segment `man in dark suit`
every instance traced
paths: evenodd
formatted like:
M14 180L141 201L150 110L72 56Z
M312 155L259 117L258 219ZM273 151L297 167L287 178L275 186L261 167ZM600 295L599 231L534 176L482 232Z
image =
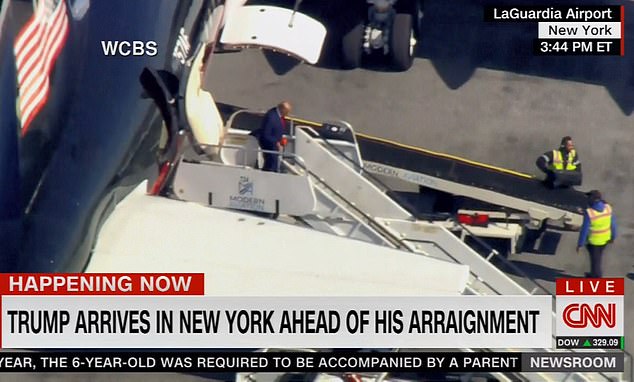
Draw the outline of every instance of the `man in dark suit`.
M282 151L282 140L286 125L285 117L289 115L292 110L291 102L285 101L267 111L259 129L255 130L252 134L258 138L259 144L262 150L278 152ZM263 152L264 162L262 171L279 172L279 155L271 152Z

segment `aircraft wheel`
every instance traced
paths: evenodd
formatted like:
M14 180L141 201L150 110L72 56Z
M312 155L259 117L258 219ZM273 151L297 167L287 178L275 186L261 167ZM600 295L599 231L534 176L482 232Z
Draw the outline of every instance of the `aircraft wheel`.
M413 63L415 43L414 35L414 31L412 27L412 16L409 14L397 14L394 19L390 41L391 45L390 53L393 67L397 70L401 71L405 71L409 69Z

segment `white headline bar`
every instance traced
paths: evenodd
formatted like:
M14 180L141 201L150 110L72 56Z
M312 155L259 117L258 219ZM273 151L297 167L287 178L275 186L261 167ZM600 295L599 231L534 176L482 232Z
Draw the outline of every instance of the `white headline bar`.
M550 348L552 344L551 296L462 296L440 297L234 297L170 296L30 296L16 295L2 297L2 347L7 348L317 348Z

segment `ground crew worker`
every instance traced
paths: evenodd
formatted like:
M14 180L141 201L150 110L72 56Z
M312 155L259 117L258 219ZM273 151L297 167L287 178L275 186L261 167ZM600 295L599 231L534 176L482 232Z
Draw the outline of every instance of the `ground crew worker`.
M590 256L591 272L584 274L587 277L599 278L603 276L602 267L602 257L605 247L616 239L617 231L616 221L613 212L612 207L602 199L601 192L594 190L588 193L588 208L585 210L583 224L581 228L577 246L577 252L585 244Z
M562 138L559 149L549 151L540 156L536 161L537 167L547 175L545 182L549 187L568 186L573 184L577 185L581 185L581 164L573 142L571 136L566 136ZM577 179L571 180L573 177L569 179L558 179L558 174L564 174L569 172L572 175L576 175Z

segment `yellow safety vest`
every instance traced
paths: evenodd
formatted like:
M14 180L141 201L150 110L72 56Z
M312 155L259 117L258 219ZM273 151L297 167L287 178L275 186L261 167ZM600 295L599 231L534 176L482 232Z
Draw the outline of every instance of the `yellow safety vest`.
M605 245L611 238L611 224L612 210L609 204L605 204L604 210L600 212L590 208L586 210L590 220L590 232L588 238L588 243L592 245L599 246Z
M561 151L557 150L553 150L553 161L552 166L554 170L564 170L564 166L563 157ZM576 170L577 166L573 162L577 152L573 149L568 153L567 158L565 170L568 171L572 171Z

